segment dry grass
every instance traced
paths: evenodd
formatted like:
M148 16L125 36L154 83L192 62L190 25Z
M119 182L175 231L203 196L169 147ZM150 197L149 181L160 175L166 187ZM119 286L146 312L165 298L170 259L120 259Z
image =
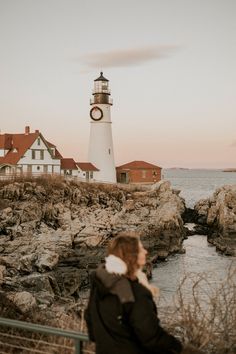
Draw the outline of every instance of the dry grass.
M200 349L207 353L216 354L236 354L236 266L232 264L228 271L227 276L218 287L209 275L203 274L196 276L196 274L189 274L184 277L178 289L175 299L175 307L166 313L163 319L167 328L173 333L179 337L183 343L190 343Z
M49 174L34 176L29 175L16 175L9 179L1 180L0 178L0 188L13 183L17 183L22 184L27 183L35 183L38 185L42 186L47 190L63 189L67 186L76 187L80 187L81 190L86 191L101 191L108 192L115 191L120 189L117 184L94 183L90 183L77 180L76 178L72 179L66 178L60 175L49 175Z
M26 354L30 353L57 354L74 354L74 341L68 338L36 333L24 330L0 326L0 353L6 353L13 354L17 353ZM63 312L43 313L45 312L37 311L24 315L3 295L0 300L0 316L13 319L23 320L23 321L56 327L62 329L75 331L78 333L85 333L87 332L83 315L85 306L84 302L79 303L74 306L74 311L71 311L67 314ZM84 353L94 353L94 346L90 343L84 343Z

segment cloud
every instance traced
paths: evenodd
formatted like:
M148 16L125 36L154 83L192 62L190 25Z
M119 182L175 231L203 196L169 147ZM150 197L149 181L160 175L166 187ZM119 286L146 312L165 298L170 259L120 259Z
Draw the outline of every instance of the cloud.
M150 46L152 47L134 48L132 49L114 50L106 52L91 53L84 56L80 58L84 64L85 64L89 67L94 68L98 68L125 67L129 66L140 65L144 63L149 61L161 59L169 56L173 51L177 49L177 46Z

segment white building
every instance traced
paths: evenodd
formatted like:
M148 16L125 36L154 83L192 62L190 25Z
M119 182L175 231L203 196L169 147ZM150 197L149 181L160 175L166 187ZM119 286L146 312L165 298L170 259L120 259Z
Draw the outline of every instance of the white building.
M67 177L76 177L80 180L89 182L94 180L94 173L99 171L94 165L88 162L76 162L71 158L63 158L57 149L55 145L47 141L39 131L35 130L32 134L28 125L23 134L0 134L0 176L5 176L19 174L30 174L34 175L49 174L61 174Z
M0 174L25 173L39 174L46 173L55 173L60 174L60 160L62 157L54 145L47 142L40 132L37 130L31 134L29 126L26 126L24 134L0 134Z
M89 101L92 107L90 111L91 124L90 131L89 149L88 160L100 170L94 173L94 177L96 181L112 183L116 183L116 173L114 157L111 122L111 115L110 110L112 103L112 99L110 98L109 81L104 77L101 71L100 77L94 80L93 98Z
M75 162L73 158L62 158L61 161L61 173L65 175L63 176L70 177L75 177L82 181L84 181L89 182L94 181L94 173L99 170L92 164L88 162Z

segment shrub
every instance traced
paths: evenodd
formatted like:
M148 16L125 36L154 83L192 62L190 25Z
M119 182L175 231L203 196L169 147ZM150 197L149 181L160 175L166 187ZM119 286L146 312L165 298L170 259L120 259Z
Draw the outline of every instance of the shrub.
M162 321L169 330L180 338L183 343L189 343L203 350L207 353L216 354L236 354L236 265L232 263L228 270L226 278L217 286L212 275L202 274L186 274L183 279L179 287L175 296L175 304L173 308L168 311L161 311Z

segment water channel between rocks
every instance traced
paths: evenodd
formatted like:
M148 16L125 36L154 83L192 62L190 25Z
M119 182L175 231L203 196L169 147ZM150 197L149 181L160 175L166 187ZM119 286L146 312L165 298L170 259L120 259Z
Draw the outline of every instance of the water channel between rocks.
M226 277L228 268L229 268L232 262L236 264L236 257L230 257L222 255L216 252L215 247L211 245L207 242L207 237L202 235L195 235L190 237L184 241L184 246L186 250L186 254L179 254L168 257L168 261L159 263L157 265L153 270L153 276L152 283L160 289L160 298L158 303L158 307L164 307L173 304L173 297L181 281L185 274L194 273L198 274L202 273L206 273L210 282L216 286Z

